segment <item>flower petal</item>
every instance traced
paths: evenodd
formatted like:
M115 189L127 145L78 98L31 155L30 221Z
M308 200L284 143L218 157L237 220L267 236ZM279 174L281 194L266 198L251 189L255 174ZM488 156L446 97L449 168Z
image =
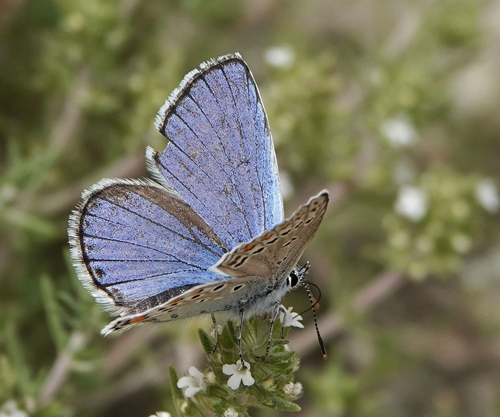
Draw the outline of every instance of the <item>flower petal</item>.
M232 390L236 390L239 388L241 381L241 377L238 372L229 378L227 382L228 387L232 389Z
M255 383L255 379L252 376L250 372L251 371L247 371L241 374L241 380L245 386L250 386L254 384Z
M184 376L186 377L180 377L177 383L177 387L180 388L185 388L190 386L191 385L191 377Z
M186 389L185 394L185 395L187 398L191 398L198 393L202 389L199 387L190 386Z
M200 380L204 378L204 374L195 367L193 366L191 366L188 371L189 375L190 375L194 378Z
M224 364L222 370L225 375L232 375L236 373L238 369L238 365L232 364Z

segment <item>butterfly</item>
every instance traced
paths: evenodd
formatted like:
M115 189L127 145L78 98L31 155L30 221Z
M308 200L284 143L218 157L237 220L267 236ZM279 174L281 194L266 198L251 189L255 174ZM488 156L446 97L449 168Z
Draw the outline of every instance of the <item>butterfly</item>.
M82 194L82 201L70 217L68 233L72 259L79 278L96 300L120 316L101 331L106 334L142 323L171 321L207 314L222 313L243 319L271 312L273 321L277 318L281 298L291 289L305 284L306 269L297 266L299 259L320 225L328 205L328 191L322 191L296 210L289 218L284 219L276 157L266 114L253 75L238 53L210 60L188 74L158 112L154 125L170 142L161 154L148 146L146 153L146 164L152 179L103 179Z

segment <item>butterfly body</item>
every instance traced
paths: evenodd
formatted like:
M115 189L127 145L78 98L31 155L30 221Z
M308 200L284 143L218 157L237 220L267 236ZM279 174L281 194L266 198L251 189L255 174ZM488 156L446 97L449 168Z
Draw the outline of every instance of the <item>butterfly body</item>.
M155 127L171 141L162 154L148 147L145 160L153 180L130 180L110 179L102 180L83 194L83 201L70 217L69 233L72 258L80 279L98 301L120 316L102 330L105 334L145 322L166 322L206 314L225 313L232 317L246 318L273 310L287 292L298 284L289 278L305 248L318 229L328 204L328 193L323 191L299 208L287 219L283 219L283 207L275 154L266 116L257 88L248 68L239 55L235 54L207 62L200 69L189 73L160 110Z

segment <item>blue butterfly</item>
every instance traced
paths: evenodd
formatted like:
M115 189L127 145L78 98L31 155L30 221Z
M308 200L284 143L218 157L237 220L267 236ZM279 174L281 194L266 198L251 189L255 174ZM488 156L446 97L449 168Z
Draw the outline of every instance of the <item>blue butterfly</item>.
M266 114L251 72L238 53L210 60L188 74L158 112L154 126L171 142L161 154L148 147L146 151L147 166L153 180L103 179L82 194L83 201L71 215L69 223L69 240L73 262L80 280L97 300L120 316L103 329L103 335L144 322L167 322L207 314L226 312L240 320L270 312L274 321L278 314L281 298L292 288L305 284L306 268L297 268L297 262L318 228L328 205L328 193L323 191L298 208L290 218L284 220L277 163Z

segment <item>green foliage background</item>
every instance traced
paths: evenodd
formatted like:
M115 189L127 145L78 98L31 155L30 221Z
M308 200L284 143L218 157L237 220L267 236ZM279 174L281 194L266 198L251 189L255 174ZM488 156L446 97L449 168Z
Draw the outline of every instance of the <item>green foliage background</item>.
M158 410L173 411L168 380L168 364L183 372L191 365L204 366L196 329L210 326L208 320L161 326L103 339L98 332L109 320L78 282L69 260L66 229L68 215L79 200L80 192L103 177L145 177L144 149L148 145L162 151L167 141L153 129L154 114L186 73L207 59L239 50L248 63L260 87L274 135L280 169L294 190L285 200L288 214L322 188L329 189L333 199L321 228L303 259L311 261L311 278L324 292L319 317L331 357L323 364L310 323L305 330L294 329L289 335L302 360L298 378L305 386L301 415L342 416L459 416L484 417L500 415L500 222L496 210L485 210L476 197L478 185L487 178L500 185L500 4L499 0L389 1L266 0L260 1L19 0L0 3L0 416L14 400L21 416L146 416ZM428 205L424 218L413 221L394 209L401 188L410 185L426 193ZM415 130L416 140L408 146L393 146L382 128L390 120L401 120ZM278 45L293 58L290 66L279 66L265 55ZM304 295L295 292L284 304L300 307L308 305ZM274 410L255 410L255 416L280 415Z

